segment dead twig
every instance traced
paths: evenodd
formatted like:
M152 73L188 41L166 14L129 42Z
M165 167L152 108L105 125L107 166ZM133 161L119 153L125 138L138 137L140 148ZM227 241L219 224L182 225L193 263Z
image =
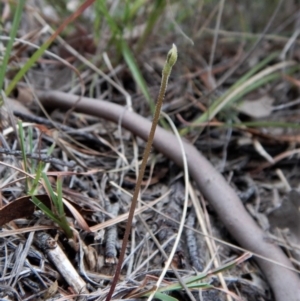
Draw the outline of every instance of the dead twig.
M37 234L37 238L35 242L41 250L42 250L46 253L49 260L55 265L57 269L73 290L75 293L79 294L83 293L87 293L86 284L83 279L79 276L77 272L68 259L65 254L53 238L46 233L42 232Z

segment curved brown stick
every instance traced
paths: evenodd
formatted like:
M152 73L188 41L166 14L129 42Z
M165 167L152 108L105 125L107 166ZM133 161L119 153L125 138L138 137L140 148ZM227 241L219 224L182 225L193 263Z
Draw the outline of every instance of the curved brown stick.
M291 263L279 247L266 241L264 232L258 226L247 212L234 191L227 183L220 173L216 171L212 165L207 161L195 147L187 142L184 142L190 173L201 192L213 207L228 230L243 248L286 266L293 268ZM121 106L111 103L99 100L88 98L83 98L76 104L76 111L100 117L117 123L121 121L122 126L143 139L147 139L151 125L151 122L137 114L128 110ZM276 301L300 301L300 281L298 275L294 272L285 268L259 258L255 258L272 288ZM156 149L175 162L177 165L182 166L182 157L176 137L171 133L159 127L157 127L153 144ZM45 106L69 109L77 102L78 96L70 95L65 93L54 91L47 92L39 92L38 96Z

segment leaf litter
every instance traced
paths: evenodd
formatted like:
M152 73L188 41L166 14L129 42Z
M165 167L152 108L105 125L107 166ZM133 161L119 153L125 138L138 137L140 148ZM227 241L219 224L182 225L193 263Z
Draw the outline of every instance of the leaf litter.
M24 173L1 164L1 205L0 218L3 233L12 231L10 236L1 236L1 277L0 290L1 298L12 300L25 300L71 298L81 292L89 300L103 300L107 294L119 253L138 168L145 144L131 133L109 121L75 112L71 112L65 121L66 112L59 108L53 108L49 111L52 121L44 117L36 102L13 104L9 98L1 109L1 151L1 160L19 169L24 169L16 134L11 130L16 116L31 124L25 129L28 158L34 176L37 162L42 161L49 176L55 178L63 172L63 193L72 203L88 227L83 227L78 217L65 209L68 220L74 230L74 239L68 241L60 229L33 206L26 192ZM299 129L281 126L268 127L260 126L259 122L298 123L299 117L298 69L292 74L279 77L250 91L241 100L248 105L241 110L229 105L215 116L215 121L227 126L239 123L239 127L205 126L191 127L185 136L217 167L240 196L247 209L266 231L266 237L283 248L295 266L299 270L299 170L297 154L287 153L296 149L299 143ZM189 25L194 24L196 16L192 14L182 27L194 41L195 47L191 46L172 32L167 34L169 40L177 38L182 62L176 66L165 101L165 111L173 120L179 130L187 127L181 120L192 123L243 75L253 67L254 61L259 62L265 59L266 53L283 49L287 40L275 39L282 37L280 23L286 16L278 14L276 37L270 37L256 49L251 61L247 61L217 89L213 89L211 82L217 83L246 52L250 42L232 36L235 29L228 25L229 32L222 32L215 52L213 69L207 70L213 36L208 30L213 30L213 24L202 24L205 34L197 36L198 28ZM157 151L153 150L143 183L144 187L134 221L124 267L114 298L122 298L136 290L151 289L162 270L166 261L156 245L155 237L168 255L177 233L182 212L184 188L182 171ZM203 197L192 181L186 225L172 262L172 267L177 270L183 280L225 264L241 255L240 251L219 241L235 243L208 202ZM122 91L130 95L133 111L150 118L151 114L148 104L141 95L133 77L123 61L117 59L120 55L109 38L110 27L105 23L102 44L97 46L91 34L85 47L81 47L82 40L73 39L78 32L87 32L86 28L78 28L66 38L67 43L81 54L89 58L106 51L112 66L98 59L97 63L115 84L106 81L86 67L80 73L86 89L86 95L123 105L128 104L128 97ZM195 300L230 300L236 296L242 300L273 300L273 295L261 272L251 259L218 275L209 275L205 280L210 286L205 290L191 289ZM72 75L69 68L61 64L55 64L46 56L28 71L28 78L18 85L13 103L27 85L37 90L46 90L77 91L81 81ZM157 63L164 55L167 44L158 31L153 31L142 53L137 55L138 63L153 99L158 91L161 71ZM55 264L40 244L41 236L47 237L46 242L52 246L57 244L66 258ZM75 287L58 268L62 261L68 261L75 269L69 273L81 278L83 284ZM48 50L69 61L78 69L82 62L70 52L61 53L63 48L55 45ZM179 282L170 267L161 286ZM189 300L183 289L169 294L179 300ZM133 50L140 34L126 36L127 41ZM15 53L21 61L30 55L29 49L25 48ZM171 20L158 20L157 26L164 33ZM51 208L51 201L40 184L38 192ZM52 144L56 145L51 155L56 161L43 160ZM29 32L33 30L30 18L25 13L24 24ZM290 60L298 59L298 43L290 52ZM280 169L292 189L290 193L284 181L275 170ZM136 18L134 29L143 24L143 19ZM41 45L45 38L42 34L34 39ZM276 163L271 165L263 154L268 154ZM246 126L247 122L257 122L256 127ZM213 11L208 4L203 14ZM176 6L171 6L175 14L179 16ZM280 59L274 58L272 64L278 63ZM275 159L286 153L280 161ZM229 18L225 10L223 18ZM180 105L171 106L178 100ZM42 126L50 132L43 132ZM274 201L281 204L274 207ZM46 226L43 233L40 226ZM197 206L192 199L198 200Z

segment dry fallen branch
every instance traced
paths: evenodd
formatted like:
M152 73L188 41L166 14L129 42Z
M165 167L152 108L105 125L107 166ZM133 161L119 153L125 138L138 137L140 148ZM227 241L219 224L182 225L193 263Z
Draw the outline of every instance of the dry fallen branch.
M293 268L291 263L279 247L265 240L265 235L255 222L247 212L233 189L229 186L225 180L203 156L199 152L195 147L185 141L184 146L187 156L190 174L197 184L203 194L213 207L228 230L243 248L272 260L278 262L280 265L275 264L257 257L256 260L266 277L273 290L275 297L277 301L300 301L300 281L298 275L294 272L281 266L282 265ZM147 139L151 124L149 121L135 113L131 112L120 106L115 104L89 98L83 98L76 104L76 110L80 112L92 115L116 122L121 122L122 126L143 139ZM182 166L182 155L176 137L172 134L161 128L157 128L153 144L156 149L175 162L177 165ZM70 109L78 100L78 96L68 94L54 91L40 92L37 94L44 105L59 108Z

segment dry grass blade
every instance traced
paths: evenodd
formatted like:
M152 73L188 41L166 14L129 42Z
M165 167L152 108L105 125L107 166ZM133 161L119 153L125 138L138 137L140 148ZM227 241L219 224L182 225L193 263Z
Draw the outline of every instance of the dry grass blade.
M91 230L90 228L83 217L82 216L71 203L64 198L62 199L64 204L69 210L70 211L77 222L80 228L84 230L84 231L91 232Z
M129 213L125 213L102 223L101 224L90 227L91 231L94 232L98 231L107 227L111 226L128 219ZM168 191L160 197L153 201L143 206L136 209L135 208L134 215L134 216L141 213L146 210L152 207L159 202L165 198L170 192L171 191ZM109 183L113 185L132 197L132 194L129 193L114 183L112 182Z
M174 124L169 116L163 113L161 114L166 118L172 129L178 141L179 146L182 153L182 159L184 172L185 192L184 203L183 208L182 215L178 231L173 247L170 253L164 268L156 284L155 288L148 298L148 301L151 301L155 295L163 280L172 261L182 235L184 225L186 217L188 205L188 195L189 177L189 173L186 155L182 141L182 140ZM184 285L188 295L191 300L195 300L195 299L189 290Z

